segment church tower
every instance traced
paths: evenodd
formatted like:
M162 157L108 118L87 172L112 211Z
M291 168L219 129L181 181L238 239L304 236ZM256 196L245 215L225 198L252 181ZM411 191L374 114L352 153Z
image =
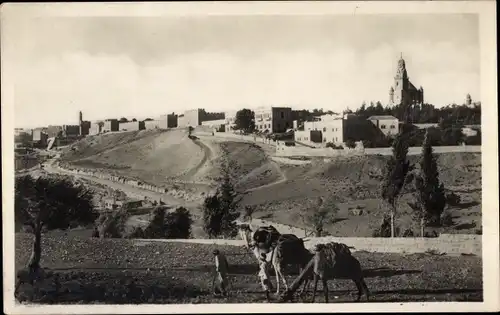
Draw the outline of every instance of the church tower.
M469 94L467 94L466 97L466 106L471 107L472 103L471 95Z
M418 89L413 85L409 79L406 67L406 64L401 53L401 56L398 62L396 74L394 78L394 83L391 87L389 91L389 95L390 105L401 105L404 113L403 116L398 118L404 121L409 122L411 121L411 114L413 106L419 104L423 104L424 100L423 92L424 93L422 86Z

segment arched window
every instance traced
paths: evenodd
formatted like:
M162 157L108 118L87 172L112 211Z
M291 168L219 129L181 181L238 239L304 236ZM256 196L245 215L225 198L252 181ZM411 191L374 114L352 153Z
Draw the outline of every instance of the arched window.
M386 125L381 125L380 128L382 129L386 129Z

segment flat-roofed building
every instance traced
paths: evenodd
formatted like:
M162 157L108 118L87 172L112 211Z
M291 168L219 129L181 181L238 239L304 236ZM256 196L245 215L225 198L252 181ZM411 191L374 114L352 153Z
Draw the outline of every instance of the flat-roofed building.
M399 120L395 117L391 115L376 115L368 118L367 120L371 121L374 125L378 128L387 136L393 136L399 133Z

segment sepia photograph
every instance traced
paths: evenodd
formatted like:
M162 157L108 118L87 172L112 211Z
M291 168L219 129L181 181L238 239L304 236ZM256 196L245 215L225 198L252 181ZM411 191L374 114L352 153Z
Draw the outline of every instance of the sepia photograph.
M499 276L496 18L495 1L428 1L222 2L181 3L8 3L1 6L3 253L5 314L125 313L312 312L407 311L499 311Z

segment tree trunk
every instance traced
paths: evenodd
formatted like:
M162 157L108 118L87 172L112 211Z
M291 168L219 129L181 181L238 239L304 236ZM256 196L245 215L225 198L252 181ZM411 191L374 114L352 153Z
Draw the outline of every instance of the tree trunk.
M395 233L394 218L395 212L393 208L390 213L391 229L391 238L394 238L395 237ZM394 209L394 206L393 207Z
M31 272L37 272L40 267L41 251L41 236L42 224L39 223L34 225L34 242L32 250L32 253L27 267L30 271Z
M421 218L420 224L421 228L421 237L424 238L424 224L425 226L424 218Z

